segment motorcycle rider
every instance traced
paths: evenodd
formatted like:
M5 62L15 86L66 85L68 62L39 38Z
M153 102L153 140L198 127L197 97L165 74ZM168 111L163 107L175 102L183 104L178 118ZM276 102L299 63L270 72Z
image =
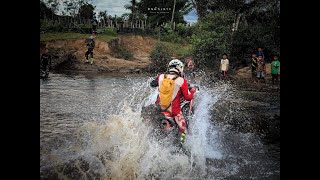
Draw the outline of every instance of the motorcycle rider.
M160 90L162 82L165 78L169 78L174 80L174 86L172 94L172 99L171 103L168 107L162 106L160 102L161 102L160 96L159 95L155 103L156 105L160 105L162 111L166 111L170 113L174 118L177 125L178 125L179 131L181 134L181 138L180 136L181 143L184 143L185 139L185 135L187 134L186 123L180 107L181 99L181 95L185 100L189 101L193 99L193 96L196 90L195 88L191 88L189 92L188 84L187 80L183 77L183 73L184 65L181 61L177 59L174 59L169 62L167 72L163 74L159 74L157 78L150 83L151 87L159 87L158 90L161 94Z

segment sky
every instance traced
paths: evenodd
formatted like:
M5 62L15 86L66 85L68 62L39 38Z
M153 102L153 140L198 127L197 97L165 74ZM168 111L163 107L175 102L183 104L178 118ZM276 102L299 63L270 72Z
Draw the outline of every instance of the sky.
M125 13L130 13L130 10L126 10L124 7L124 5L129 4L130 0L92 0L92 3L95 7L96 5L95 11L98 15L98 12L106 10L108 15L112 15L113 16L115 15L120 16ZM197 17L195 9L188 14L184 16L184 20L189 23L194 23L196 22L198 17Z

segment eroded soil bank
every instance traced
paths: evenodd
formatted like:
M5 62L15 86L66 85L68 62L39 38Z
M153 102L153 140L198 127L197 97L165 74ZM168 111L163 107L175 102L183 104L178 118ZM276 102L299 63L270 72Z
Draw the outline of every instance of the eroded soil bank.
M49 52L52 56L52 70L57 71L84 71L107 72L116 72L139 73L148 66L150 62L149 55L151 51L155 44L156 40L149 37L135 36L118 36L117 39L108 42L100 40L96 40L94 52L94 61L93 65L87 64L85 62L85 52L87 51L85 39L56 40L53 41L41 42L41 47L47 47L49 50ZM113 50L113 46L116 44L128 50L133 54L133 58L127 60L123 58L118 58ZM43 53L41 48L40 53Z

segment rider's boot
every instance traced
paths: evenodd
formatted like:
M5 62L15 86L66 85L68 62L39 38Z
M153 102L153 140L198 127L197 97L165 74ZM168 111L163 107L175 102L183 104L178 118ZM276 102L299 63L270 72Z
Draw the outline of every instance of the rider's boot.
M186 139L186 135L183 133L181 133L180 138L180 143L183 144L184 144Z

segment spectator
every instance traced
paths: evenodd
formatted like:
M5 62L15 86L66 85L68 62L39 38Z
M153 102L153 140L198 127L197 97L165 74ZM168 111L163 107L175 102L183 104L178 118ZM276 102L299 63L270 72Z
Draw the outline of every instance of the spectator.
M258 48L257 57L262 56L262 60L265 61L265 56L262 48L260 47Z
M252 55L251 62L252 71L252 75L254 78L257 74L256 70L258 65L257 63L258 59L257 60L256 54L253 53Z
M229 60L227 58L227 54L223 54L223 59L221 59L220 67L221 75L221 79L224 78L222 79L227 79L227 72L229 68Z
M273 58L273 62L272 60L271 65L272 81L273 86L275 82L276 80L277 85L279 81L280 67L280 62L278 56L279 55L274 55Z
M259 55L258 58L257 65L258 63L257 70L257 76L260 81L260 79L264 80L265 74L266 68L265 70L265 65L262 55Z

